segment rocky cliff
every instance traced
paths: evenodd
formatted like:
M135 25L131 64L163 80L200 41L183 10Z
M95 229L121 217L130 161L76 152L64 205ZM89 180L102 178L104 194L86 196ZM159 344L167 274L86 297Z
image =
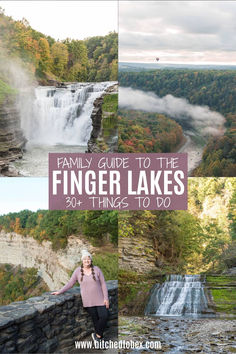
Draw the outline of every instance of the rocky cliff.
M119 242L119 267L122 269L134 271L138 273L148 273L149 271L153 271L157 269L155 264L156 260L154 248L152 239L149 239L145 237L139 236L134 238L130 237L120 237Z
M66 283L67 283L70 277L70 273L75 267L80 260L80 253L82 249L87 249L92 252L93 248L88 242L72 235L68 240L68 245L64 250L60 250L56 252L52 250L51 242L47 241L43 241L41 244L31 237L19 235L15 233L7 233L1 230L0 235L0 263L4 264L5 263L16 265L20 265L23 267L33 267L38 269L38 273L43 279L48 286L50 290L56 290Z
M11 175L11 172L9 170L9 164L10 162L22 157L22 150L26 142L20 127L20 120L19 113L15 105L11 100L5 99L0 105L0 175Z
M103 101L105 96L110 94L114 94L118 92L118 84L114 84L105 91L101 97L97 98L94 102L94 107L91 116L93 129L92 130L90 138L87 145L89 150L87 152L91 153L108 152L115 152L117 149L117 135L118 137L117 127L114 127L109 133L109 139L107 139L106 135L103 128L103 120L108 118L114 114L107 112L103 112L102 107ZM100 146L105 144L107 145L106 151Z

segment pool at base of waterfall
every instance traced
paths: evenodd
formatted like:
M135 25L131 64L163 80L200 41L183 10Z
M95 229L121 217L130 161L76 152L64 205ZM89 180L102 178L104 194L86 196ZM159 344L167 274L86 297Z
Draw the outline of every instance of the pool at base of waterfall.
M48 176L48 153L83 153L87 150L87 146L80 146L58 145L60 144L53 146L49 146L31 145L27 150L27 145L22 159L17 160L13 163L11 163L10 168L18 172L22 176L34 176L43 177Z

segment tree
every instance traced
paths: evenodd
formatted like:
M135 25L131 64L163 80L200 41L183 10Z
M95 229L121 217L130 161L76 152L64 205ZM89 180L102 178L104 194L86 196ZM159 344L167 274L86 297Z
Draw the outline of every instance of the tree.
M68 53L67 46L64 44L60 42L57 42L53 44L51 50L52 60L53 62L52 71L58 78L62 79L65 72L66 67L68 62Z
M40 58L38 66L41 73L42 72L49 72L51 69L52 59L51 57L49 44L46 38L40 38L39 43L39 48Z

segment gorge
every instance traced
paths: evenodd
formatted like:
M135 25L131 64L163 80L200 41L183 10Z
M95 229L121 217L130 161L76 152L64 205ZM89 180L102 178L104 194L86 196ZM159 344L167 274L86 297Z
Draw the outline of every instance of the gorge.
M93 247L85 240L73 236L69 237L67 246L64 250L52 251L51 242L47 241L43 241L41 244L31 237L29 236L23 236L12 232L8 233L2 230L0 233L0 246L1 250L0 259L0 263L5 264L20 265L25 268L32 267L38 269L38 275L40 275L48 286L50 290L54 290L58 289L68 281L70 277L70 273L80 261L80 251L85 248L92 251Z
M188 172L190 176L192 172L201 162L204 148L211 137L218 136L222 136L225 130L224 126L225 118L220 113L210 110L207 106L193 105L189 103L189 101L182 97L177 97L169 94L163 97L160 97L152 92L134 89L131 87L120 87L119 103L121 108L125 110L134 110L146 112L150 112L167 115L167 117L172 119L182 127L184 138L176 151L188 153ZM158 141L166 134L166 130L162 131L159 126L155 139ZM173 143L169 140L169 147ZM161 152L171 152L171 147L170 150Z

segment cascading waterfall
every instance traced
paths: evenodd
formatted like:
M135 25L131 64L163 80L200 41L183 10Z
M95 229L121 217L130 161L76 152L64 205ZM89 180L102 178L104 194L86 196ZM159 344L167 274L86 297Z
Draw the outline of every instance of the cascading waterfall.
M92 123L91 116L94 106L95 99L100 97L108 87L113 86L117 82L102 82L100 83L80 83L68 84L61 88L40 86L35 89L34 96L27 91L22 90L22 95L19 103L19 107L21 118L21 126L27 141L23 158L12 163L11 167L22 175L27 176L48 176L48 152L63 153L84 153L87 147L87 143L90 137L92 129Z
M92 129L92 122L90 118L93 108L93 103L96 98L100 97L104 90L112 84L111 82L105 82L101 83L79 83L68 85L64 88L46 87L39 87L35 89L35 98L29 114L23 114L21 120L22 128L29 144L44 145L55 145L59 144L68 145L86 145Z
M154 314L158 316L179 316L188 315L192 316L201 314L205 310L208 308L207 300L204 292L204 288L202 283L200 279L200 275L170 275L164 283L160 286L159 284L155 286L152 293L148 304L146 309L145 314Z

